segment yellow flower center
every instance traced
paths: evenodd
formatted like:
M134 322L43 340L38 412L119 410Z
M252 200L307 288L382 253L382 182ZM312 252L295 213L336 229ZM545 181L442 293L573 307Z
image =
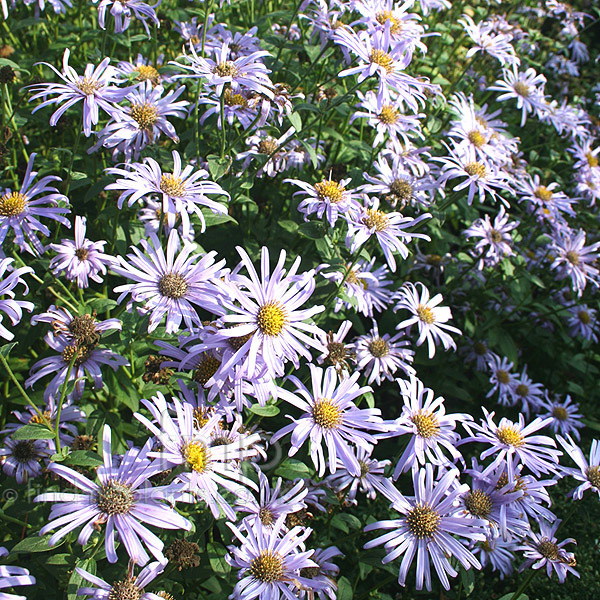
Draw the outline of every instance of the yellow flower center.
M102 84L87 77L81 77L75 85L81 92L87 95L92 95L98 90L104 86Z
M159 117L158 109L154 105L147 103L142 104L136 104L131 107L130 111L130 115L138 124L140 130L151 130L153 125L156 123Z
M582 310L578 312L578 317L581 322L585 325L589 324L591 322L591 318L589 312L584 310Z
M160 79L160 75L158 71L153 66L149 65L140 65L135 67L135 68L138 73L137 80L142 81L151 81L154 85L158 84Z
M500 369L496 372L496 377L498 382L502 384L506 385L510 383L510 378L509 374L506 370Z
M278 147L278 143L275 139L271 138L267 138L260 141L258 145L258 151L260 154L271 155L276 151Z
M270 583L282 580L284 575L284 563L282 557L277 553L266 550L262 550L260 555L253 559L250 566L250 572L254 578L264 583Z
M390 33L395 34L399 34L402 28L402 23L393 15L391 11L382 11L376 15L376 20L380 25L385 26L388 21L390 22Z
M373 49L370 55L370 62L378 65L384 68L388 74L394 72L394 61L392 56L382 50L378 49Z
M566 256L568 260L572 265L576 266L578 265L580 261L578 252L573 251L566 251Z
M180 299L186 295L188 288L187 280L180 274L171 272L162 276L158 283L158 289L163 296L174 299Z
M551 541L544 537L540 543L539 543L537 548L539 553L546 558L550 560L557 560L559 557L559 550L557 544Z
M408 527L412 534L419 539L430 538L435 534L439 527L441 519L439 514L427 504L418 503L415 507L410 510L406 517Z
M339 182L330 180L323 180L323 181L315 184L314 187L317 193L319 200L324 201L328 201L333 204L339 204L343 199L343 193L345 192L345 188Z
M257 320L258 326L263 335L274 337L280 335L286 323L286 312L280 303L275 301L267 303L260 308L257 315Z
M234 77L239 74L239 69L233 61L225 61L216 65L213 69L213 73L214 73L221 77Z
M376 358L380 358L385 356L389 354L389 345L387 341L379 337L372 340L368 345L369 352Z
M131 488L127 485L118 481L110 480L109 482L99 487L96 496L96 505L102 512L109 516L117 514L128 514L135 503L135 499Z
M342 412L340 408L334 404L332 400L327 398L323 398L315 402L315 403L312 409L312 416L315 423L321 427L327 429L333 429L338 427L342 421Z
M248 106L248 101L243 95L239 94L234 94L230 89L226 89L224 93L224 103L228 106L241 106L245 108Z
M0 198L0 216L5 217L9 217L19 215L23 213L27 205L27 200L25 196L19 192L4 193Z
M552 410L552 414L557 420L562 421L566 421L568 418L568 413L566 409L566 408L559 406L555 406Z
M475 147L479 148L483 146L486 142L485 138L481 132L477 130L473 130L468 133L468 139Z
M586 476L591 485L597 488L600 488L600 466L590 466L586 471Z
M529 394L529 388L527 385L523 384L518 384L520 385L517 385L515 390L516 394L524 398Z
M487 169L485 165L479 162L469 162L464 168L468 175L472 177L485 178L487 174Z
M397 179L399 180L394 180L390 186L390 191L393 198L395 202L399 202L403 205L409 201L410 201L413 195L413 187L408 181L401 179Z
M519 95L523 97L527 97L530 95L529 86L526 84L522 82L519 81L514 84L513 88L515 92Z
M475 490L468 493L465 499L465 505L468 511L477 518L486 518L492 510L492 502L489 495L481 490Z
M540 186L535 190L534 194L536 197L544 202L548 202L548 201L552 200L553 194L554 193L545 186Z
M378 120L382 123L386 125L393 125L399 120L400 116L398 110L393 106L388 104L383 106L378 116Z
M193 374L192 378L201 385L204 386L216 372L221 365L221 361L209 353L205 352L200 355L198 365Z
M493 228L492 228L490 232L490 235L492 242L497 244L501 242L502 240L502 234L497 230Z
M589 167L593 168L598 166L599 162L598 158L595 156L590 152L587 152L585 156Z
M260 507L258 514L259 519L264 526L268 527L272 525L275 521L275 517L273 513L269 508L265 507Z
M126 579L114 582L108 594L108 600L140 600L144 592L142 588L141 590L134 582L134 579L128 577Z
M362 220L363 224L367 226L370 229L374 229L378 232L384 231L388 226L389 220L386 214L381 211L374 209L367 209L367 214Z
M187 442L182 449L182 455L191 469L198 473L202 473L206 471L209 461L208 450L205 444L198 442Z
M435 317L434 311L430 308L424 305L418 305L416 310L418 318L423 322L427 324L431 324L435 322L436 318Z
M506 426L499 428L496 432L496 436L499 441L503 444L515 447L519 447L523 446L525 442L523 436L518 432L514 426Z
M439 429L439 423L436 417L431 412L427 412L420 410L420 411L412 415L410 419L413 423L417 431L417 435L423 438L428 439L437 436Z
M172 197L182 197L186 194L185 184L183 183L181 178L176 177L172 174L162 174L160 184L159 186L161 191L166 194Z

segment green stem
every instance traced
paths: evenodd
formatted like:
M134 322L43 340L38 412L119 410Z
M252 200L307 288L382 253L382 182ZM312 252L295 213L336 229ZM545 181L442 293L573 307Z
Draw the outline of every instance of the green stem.
M220 110L221 132L221 153L220 155L223 159L225 155L226 137L226 133L225 114L224 108L225 104L225 86L223 88L220 99Z
M0 351L0 360L8 373L10 378L13 382L23 397L27 402L36 412L38 416L42 419L44 419L44 415L40 410L30 398L16 378L8 362L2 353Z
M82 131L83 127L83 116L82 118L82 122L79 127L74 148L72 152L71 157L66 185L65 190L65 196L69 197L68 196L71 184L72 178L72 174L75 157L77 153L79 146Z
M55 423L55 432L56 452L60 453L61 448L60 443L60 436L59 432L60 424L60 419L62 408L66 395L70 376L76 361L79 356L79 349L76 345L75 349L76 351L71 358L67 372L62 387L60 399L57 408Z
M201 56L204 57L206 37L206 33L207 29L208 19L214 3L214 0L210 0L210 3L206 3L206 0L205 1L205 9L203 26L202 39L201 52Z

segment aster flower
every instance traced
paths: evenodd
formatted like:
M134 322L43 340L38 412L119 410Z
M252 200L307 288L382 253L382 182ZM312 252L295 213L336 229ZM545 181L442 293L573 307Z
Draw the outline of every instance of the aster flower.
M207 194L221 196L229 198L229 194L218 184L208 180L209 174L205 169L194 170L193 166L188 164L183 170L180 154L176 151L172 152L174 166L172 172L164 172L158 162L149 157L144 159L142 163L132 163L128 169L114 168L107 169L108 174L120 177L116 182L106 186L105 190L116 190L121 192L117 202L120 209L126 199L129 206L151 196L162 196L162 213L167 222L169 229L174 229L177 217L181 219L182 237L188 238L191 230L189 215L196 214L201 222L201 232L205 232L206 224L201 207L207 207L215 214L222 215L227 213L227 206L208 198Z
M84 546L94 531L102 524L106 524L105 539L105 550L108 561L115 564L118 560L114 539L118 536L132 561L143 567L150 559L145 547L161 563L166 562L162 552L164 543L143 524L164 529L191 529L192 524L178 513L167 501L171 503L181 495L181 486L170 485L151 487L148 480L165 468L159 461L151 463L147 456L151 448L151 439L140 449L133 448L127 451L117 467L111 452L111 428L105 424L103 432L103 466L98 468L96 472L99 483L94 482L76 471L59 463L51 463L48 469L81 491L77 493L67 492L49 492L38 495L34 502L54 502L50 514L50 521L40 531L40 535L59 528L49 539L49 547L83 524L77 542Z
M388 278L389 270L385 264L375 268L376 256L369 261L360 258L355 265L347 264L344 271L336 271L328 273L321 272L322 276L333 281L338 285L343 281L343 290L350 300L345 300L339 297L336 299L335 312L339 312L344 306L348 309L357 311L365 316L373 318L374 312L381 312L391 303L393 294L389 287L393 282Z
M447 324L452 317L450 308L438 306L443 299L440 293L431 298L429 291L422 282L417 282L421 289L420 295L415 285L406 281L397 293L398 302L393 310L406 309L411 312L412 316L396 325L396 329L410 328L416 322L419 332L419 337L417 341L417 347L427 340L428 344L429 358L435 356L436 343L441 343L446 351L450 348L456 349L456 344L447 331L461 335L461 331L455 327Z
M446 414L443 397L435 397L434 391L425 387L417 377L411 374L408 381L397 379L404 403L400 417L391 422L385 422L389 431L376 437L395 437L405 435L411 436L406 447L395 468L394 479L398 478L400 474L430 462L437 466L449 465L449 459L445 454L449 454L453 461L462 460L462 456L456 448L460 439L459 434L455 431L457 422L463 423L473 418L466 414Z
M34 272L32 268L24 266L13 270L4 277L14 259L10 258L0 258L0 311L4 312L10 320L13 327L19 323L23 315L23 309L31 312L34 307L34 303L24 300L16 300L14 290L17 285L22 284L24 289L21 295L24 297L30 292L26 282L21 277L25 274ZM14 334L2 325L3 315L0 315L0 337L10 341L14 338Z
M9 188L5 188L3 193L0 197L0 244L3 243L10 228L13 229L16 243L21 250L34 254L34 249L39 254L44 253L44 248L37 236L37 231L44 236L50 236L50 229L38 220L42 217L52 219L68 227L71 225L64 215L71 211L67 208L58 206L58 201L62 201L68 204L68 199L55 188L50 186L51 182L60 180L58 176L46 176L34 183L37 172L33 171L33 163L37 153L31 153L22 185L19 191L13 191ZM33 251L25 239L25 235L33 247Z
M529 416L530 409L533 408L534 412L539 412L539 406L544 394L544 389L542 385L538 383L534 383L527 375L527 366L525 365L520 376L515 378L514 383L509 392L513 397L512 405L519 404L518 409L526 415L524 416Z
M507 358L493 354L488 361L488 367L491 372L490 379L492 387L486 395L486 399L490 397L498 390L498 402L502 405L512 405L514 402L514 395L512 391L516 384L516 375L511 372L513 368L513 363L509 362Z
M517 424L503 416L498 425L493 421L494 412L490 413L482 406L485 418L480 426L473 422L463 424L471 436L464 439L461 443L477 442L490 444L491 447L481 453L481 460L494 455L494 461L486 468L490 470L506 462L509 481L514 481L517 464L522 464L528 468L537 476L543 473L557 472L559 456L563 453L554 449L557 445L551 437L531 434L547 426L552 420L538 417L526 425L523 415L519 414L519 420Z
M7 475L16 479L17 483L24 484L30 479L35 478L41 475L43 466L43 461L47 460L55 451L55 446L53 440L14 440L7 436L4 441L4 447L0 448L0 457L3 457L2 464L2 471Z
M361 447L356 447L356 455L360 468L360 474L351 474L343 460L338 457L336 473L326 477L325 482L337 493L344 492L344 505L357 504L356 497L359 490L371 500L375 500L378 492L387 486L387 480L384 471L392 462L388 460L379 461L371 457L371 451Z
M160 450L151 452L149 456L159 458L162 469L180 466L184 468L178 477L186 491L205 501L215 518L219 517L221 508L229 520L235 521L236 517L235 512L219 490L219 486L236 495L245 497L248 493L246 487L257 488L254 483L242 474L238 461L258 454L257 450L251 447L260 437L256 434L241 434L235 439L218 439L216 433L220 426L221 415L215 414L200 420L192 404L173 398L176 419L172 418L165 398L160 392L150 400L142 400L142 404L151 412L154 422L138 412L133 415L160 441Z
M369 386L375 381L379 386L384 379L391 380L399 367L406 374L415 374L415 370L411 365L414 359L414 351L408 348L410 342L405 340L402 332L392 336L388 334L380 335L377 323L373 320L373 328L368 334L357 338L353 345L355 351L357 368L369 376L367 382Z
M517 549L518 544L513 541L504 541L501 536L495 537L491 534L486 537L485 541L479 542L472 548L472 552L479 558L483 569L489 564L493 571L498 571L500 579L502 580L513 572L514 553Z
M433 215L425 213L416 218L405 217L399 212L385 213L379 209L379 200L375 199L370 208L367 203L355 213L347 216L348 228L346 239L346 245L352 254L368 240L374 236L379 244L390 268L394 273L396 269L396 263L394 255L397 251L404 260L408 257L408 248L404 242L416 238L430 241L430 237L426 234L416 233L405 231Z
M364 531L372 531L378 529L390 530L389 532L365 544L365 550L384 544L386 555L382 562L386 564L402 555L398 581L401 586L405 586L408 570L417 554L416 589L421 590L424 585L431 592L431 560L444 589L450 590L448 575L455 577L459 574L451 565L449 558L453 557L466 569L473 567L481 569L480 563L464 545L468 540L483 541L485 537L481 530L485 521L461 517L455 500L464 492L464 487L457 484L457 471L453 469L446 472L439 481L434 481L432 465L427 465L426 469L415 470L413 474L414 498L406 498L391 485L385 495L392 503L393 508L401 514L400 518L391 520L377 521L366 526ZM459 541L453 536L459 536Z
M325 600L325 596L331 600L336 600L337 596L337 584L334 579L339 573L339 567L330 560L334 557L341 557L345 555L335 546L331 546L325 549L316 548L310 559L317 564L318 568L305 568L301 570L301 574L308 579L313 580L311 593L316 593L320 600Z
M310 363L312 393L294 375L288 378L296 388L294 393L282 388L278 388L278 396L303 411L299 419L287 415L293 422L279 430L271 439L272 444L291 432L291 447L288 455L293 456L310 437L310 450L311 458L321 477L325 473L327 463L332 474L336 472L338 455L351 475L360 475L361 468L350 444L367 449L376 442L375 438L364 430L380 428L382 423L379 409L358 409L354 401L365 393L371 391L371 387L360 387L356 382L359 376L358 372L344 379L339 384L335 367L330 367L324 372L322 368ZM322 445L325 440L329 458L325 458Z
M182 59L187 63L181 63L173 61L169 63L189 72L178 76L180 78L201 78L205 87L209 90L215 92L217 96L221 96L226 85L231 86L232 92L237 93L241 90L250 90L272 99L274 97L273 90L273 85L268 75L270 71L262 61L263 57L271 56L267 51L255 51L250 54L234 58L231 54L231 46L229 41L214 49L214 59L202 57L198 55L194 46L190 46L190 54L183 53Z
M185 86L168 91L163 98L164 89L161 85L153 86L151 81L146 81L143 86L139 86L126 95L126 99L129 103L128 107L119 109L108 124L98 134L98 139L95 145L87 151L91 153L102 147L113 149L113 156L123 153L128 160L132 159L137 160L143 148L159 139L162 133L177 143L179 139L173 125L166 118L170 116L181 118L187 117L186 108L189 102L176 100L184 92Z
M165 253L156 235L150 234L150 242L141 239L140 244L145 255L136 247L132 247L133 254L127 254L127 259L118 256L119 266L111 267L114 272L135 282L115 288L115 292L120 293L119 304L129 293L133 302L144 302L144 310L150 313L149 332L154 331L166 314L166 333L172 333L178 331L183 320L188 328L201 321L196 311L194 305L218 314L222 311L218 289L215 285L215 279L219 277L225 261L215 262L216 251L204 255L194 254L195 244L185 244L179 249L180 242L177 230L172 230L169 236Z
M277 600L282 597L290 599L295 598L300 588L316 591L325 587L316 580L308 579L301 574L303 569L319 568L319 565L310 559L314 551L310 550L306 551L304 543L312 532L311 528L293 527L283 536L283 524L284 518L282 515L272 528L266 528L259 523L243 531L231 523L226 523L241 543L241 547L232 547L226 559L231 566L240 570L238 574L239 580L233 591L232 598L248 600L255 598L262 600Z
M573 435L578 441L580 437L579 431L584 425L582 421L583 417L579 411L579 404L572 402L570 395L567 395L563 402L557 398L551 400L547 397L540 400L538 405L537 410L542 418L552 417L552 421L549 426L555 434L566 435Z
M565 438L558 434L557 439L566 452L576 464L578 468L564 468L564 471L570 476L583 483L569 493L573 499L579 500L583 497L583 493L589 489L597 493L600 499L600 444L599 440L594 439L591 444L588 462L579 446L568 434Z
M505 257L513 255L512 246L512 238L510 232L520 225L518 221L509 222L509 218L503 206L501 206L498 214L492 223L488 215L476 220L464 233L466 238L480 238L476 244L475 249L481 256L479 263L480 269L486 266L494 266Z
M236 505L235 510L249 514L243 519L248 522L248 527L254 527L255 522L259 521L265 528L270 528L283 516L300 511L306 507L304 500L308 492L302 480L298 481L290 489L282 490L282 481L280 477L272 489L268 480L261 470L257 467L260 489L260 495L258 500L249 498L244 502Z
M225 88L223 94L223 106L225 121L232 127L237 119L244 129L248 129L251 127L262 127L268 120L271 104L269 100L265 97L257 96L254 91L241 89L237 93L233 93L231 89ZM201 96L199 100L199 105L207 105L208 109L204 112L200 118L200 123L203 124L214 114L217 119L217 126L220 131L223 127L221 120L221 98L214 96Z
M468 338L464 338L466 342L471 344L470 347L460 349L464 352L465 362L475 362L476 371L485 371L488 367L489 360L492 360L495 355L488 347L485 341L481 340L472 340Z
M52 244L48 246L58 254L50 260L49 268L56 274L64 272L66 278L70 281L76 280L79 288L87 288L89 284L88 278L99 283L103 281L102 275L106 273L107 267L114 263L115 258L102 252L107 241L93 242L86 238L86 217L75 216L75 241L63 239L60 244Z
M35 577L31 576L28 570L24 568L14 566L0 565L0 589L12 588L17 586L30 585L35 585L36 581ZM25 600L25 596L19 596L0 591L0 598L3 600ZM8 556L9 553L5 547L0 547L0 557Z
M162 55L158 57L155 68L148 58L147 60L142 54L138 54L134 62L126 61L120 61L117 65L117 69L124 75L135 80L138 84L147 81L151 81L153 85L159 85L161 82L170 80L170 78L158 72L157 68L161 66L163 60Z
M588 282L596 287L600 287L600 270L594 265L600 256L600 242L586 246L586 232L580 229L575 235L567 233L557 235L550 247L556 257L550 268L557 270L557 277L561 280L570 276L573 288L580 298Z
M532 177L528 175L518 178L515 182L515 188L520 200L524 200L528 202L530 211L537 210L538 216L545 218L562 219L562 213L572 216L576 214L571 205L575 202L564 193L558 190L559 184L555 182L542 184L539 176L536 174Z
M349 213L357 210L359 206L353 190L347 190L346 187L351 180L350 178L337 181L331 179L331 172L329 178L312 185L300 180L286 179L283 183L292 183L302 189L292 195L302 194L306 196L298 206L298 211L305 215L305 221L310 214L316 213L318 218L322 220L324 213L330 226L334 227L339 215Z
M65 111L80 101L83 101L83 131L88 138L91 134L92 125L98 124L99 108L111 116L119 110L115 105L119 102L131 91L131 87L119 88L113 84L119 84L121 80L115 67L109 66L110 58L104 58L97 67L91 64L87 64L83 75L79 75L68 63L70 54L70 50L66 47L63 57L63 72L58 71L54 66L44 62L40 63L51 68L65 83L46 83L34 85L31 89L36 94L31 97L30 101L40 98L45 99L33 112L52 104L62 104L53 114L50 119L50 125L54 127ZM46 99L51 95L58 97Z
M564 583L568 572L579 578L579 573L573 568L576 564L575 555L563 549L567 544L576 543L573 538L569 538L559 543L555 535L561 521L557 519L552 525L544 522L539 523L540 530L539 534L532 531L528 531L528 539L518 549L523 551L526 560L518 570L523 571L530 568L537 569L545 568L547 575L551 578L553 571L557 574L559 582Z
M515 64L510 69L504 68L502 72L503 79L497 80L494 85L488 87L488 90L502 92L497 99L500 102L510 99L517 99L517 108L522 110L522 116L520 126L523 127L526 121L528 113L536 112L540 117L545 110L546 105L544 94L544 86L546 82L546 78L541 74L537 74L535 70L530 67L525 72L520 72Z
M597 327L597 311L585 304L568 308L570 315L568 322L570 330L571 336L581 336L585 339L596 343L598 342Z
M316 358L319 365L326 363L327 366L334 366L341 377L350 372L350 363L354 363L355 359L355 353L351 350L351 346L344 343L344 339L352 327L352 322L346 319L340 326L336 333L329 331L325 336L323 331L319 336L320 347L318 349L322 353Z
M231 276L232 285L228 286L230 297L223 300L223 306L230 312L220 319L226 326L215 333L214 340L222 343L238 339L240 343L233 354L222 367L223 373L243 360L249 378L256 373L258 361L262 360L272 375L283 375L284 361L291 361L298 369L300 356L311 359L308 347L318 348L318 341L309 336L318 336L321 331L317 326L304 321L323 311L324 307L319 305L301 309L311 296L315 289L314 270L297 275L301 260L298 256L287 273L284 267L286 253L282 249L275 269L270 273L268 248L263 247L261 251L261 278L244 248L236 247L241 259L240 267L244 266L249 276L241 275L236 268L236 274Z
M511 42L509 35L494 32L492 28L492 23L483 21L475 24L472 18L468 15L464 14L458 21L463 27L474 44L468 51L465 58L467 59L479 52L484 54L488 54L499 61L501 65L518 66L520 63L520 59L516 54Z
M103 600L115 598L115 600L123 600L126 598L135 598L135 600L160 600L167 597L161 594L146 592L144 588L159 575L163 572L166 563L157 561L149 564L142 569L137 576L133 576L133 564L131 564L125 577L110 584L99 577L83 569L76 567L76 572L83 578L97 587L82 587L77 590L77 595L88 596L95 600Z
M149 19L156 27L160 27L160 22L154 9L160 4L160 0L155 5L150 5L140 0L128 0L124 3L119 0L93 0L94 3L100 2L98 6L98 24L101 29L106 30L106 12L110 6L110 13L114 18L114 31L116 35L128 30L132 16L142 23L149 38L151 38L150 32L147 22Z

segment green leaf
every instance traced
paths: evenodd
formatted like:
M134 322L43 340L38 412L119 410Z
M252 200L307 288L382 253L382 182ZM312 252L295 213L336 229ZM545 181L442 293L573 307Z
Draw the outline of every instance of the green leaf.
M362 527L361 521L356 517L348 513L339 513L333 517L331 522L332 526L346 533L350 533L352 531L361 529Z
M84 450L77 450L70 453L67 458L63 461L66 465L86 467L94 467L101 466L103 462L99 455L93 452Z
M277 406L273 405L260 406L259 404L255 404L250 407L250 411L259 416L264 417L270 417L279 414L280 410Z
M222 158L216 155L212 154L207 156L209 171L211 176L215 181L219 180L222 176L226 174L230 167L231 163L230 159L226 158Z
M295 131L300 131L302 128L302 120L300 116L297 112L293 112L289 115L289 119L292 126L297 130Z
M11 438L14 440L26 440L47 439L51 439L55 437L55 433L46 426L41 424L29 424L21 427L12 434Z
M466 596L468 596L474 591L475 583L475 577L472 569L466 570L463 568L461 568L460 571L461 580L463 585L463 590Z
M281 220L279 221L278 222L279 226L281 227L288 232L292 234L294 234L298 231L299 225L295 222L291 220Z
M68 600L76 600L81 599L81 596L77 596L77 592L87 581L74 569L67 586L67 596ZM79 559L76 564L76 566L94 575L96 574L96 561L92 558L87 559Z
M53 546L49 546L48 543L51 535L47 535L42 537L38 536L34 536L23 539L12 548L11 552L26 553L33 553L44 552L52 550L63 544L68 538L64 537Z
M337 600L352 600L353 596L353 589L351 583L345 576L341 576L338 581Z
M516 592L513 592L506 594L499 598L497 599L500 600L512 600L513 597ZM528 596L525 594L520 594L518 598L515 600L528 600Z
M311 474L310 469L303 463L297 460L288 458L281 463L274 472L275 475L290 480L298 478L308 478Z
M8 358L10 351L19 343L17 342L12 342L14 343L5 344L1 347L0 348L0 353L4 358Z
M298 225L298 233L303 236L312 239L319 239L323 237L323 228L321 223L313 222L308 222Z
M54 554L47 558L45 564L55 566L63 566L72 567L74 563L75 558L72 554L64 553Z
M211 543L207 544L207 549L210 565L214 573L218 575L224 576L228 575L231 570L231 566L226 562L225 557L227 551L225 547L220 544Z

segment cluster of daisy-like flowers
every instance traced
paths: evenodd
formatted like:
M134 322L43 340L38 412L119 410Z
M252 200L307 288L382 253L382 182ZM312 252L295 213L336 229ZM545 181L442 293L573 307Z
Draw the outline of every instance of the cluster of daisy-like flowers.
M577 563L557 535L560 521L552 511L548 488L566 474L580 482L571 495L578 500L588 488L600 494L600 449L594 440L588 460L577 444L583 416L569 395L562 401L507 358L489 350L484 341L473 341L464 360L489 375L491 397L517 418L499 417L482 406L484 419L446 411L446 400L418 379L417 348L425 344L431 360L439 349L455 349L461 333L443 296L446 263L457 262L458 280L479 287L521 259L532 273L546 269L572 287L554 298L572 334L597 343L596 310L579 300L600 284L600 245L576 221L578 202L594 206L600 183L597 152L585 111L546 96L546 78L519 56L527 40L524 31L494 18L477 23L467 14L459 22L470 41L464 57L471 68L488 59L498 73L480 85L504 110L477 103L477 94L451 93L437 150L418 145L432 133L423 111L444 100L440 86L410 71L428 50L422 15L451 7L445 0L328 2L303 2L300 17L324 51L328 45L347 63L338 77L355 77L357 105L347 116L347 124L371 130L372 153L360 186L332 171L308 182L296 172L334 159L321 138L304 138L295 105L338 106L330 87L310 94L272 79L273 56L263 49L255 27L238 34L209 18L174 24L184 49L166 70L142 57L112 66L108 57L76 73L66 48L61 71L44 62L63 82L33 84L34 112L53 105L52 127L74 106L82 104L79 132L96 140L87 152L125 163L105 169L104 194L113 197L119 211L139 205L138 221L144 231L124 257L112 242L87 240L87 218L74 214L74 240L55 238L40 217L68 226L69 199L54 187L57 176L35 177L32 152L20 191L5 189L0 199L0 243L38 256L51 249L50 271L83 290L111 275L122 279L114 289L122 319L140 317L142 336L152 336L161 353L146 364L148 381L165 384L177 370L177 386L142 399L134 414L143 436L114 453L111 426L101 427L101 463L84 473L64 461L70 451L90 451L95 439L79 433L87 413L80 407L89 379L99 392L109 370L133 375L134 347L127 358L111 350L107 338L124 327L121 320L53 305L30 320L50 326L44 338L53 354L35 361L24 388L43 388L44 408L31 404L3 429L2 470L21 484L47 473L65 485L39 494L35 501L51 503L48 522L41 530L53 547L73 531L84 548L99 531L108 562L131 559L123 579L111 583L77 566L76 572L94 587L79 587L78 594L108 599L169 597L144 591L166 568L162 529L191 531L195 523L183 514L192 505L226 520L234 538L225 559L239 574L232 598L336 598L339 548L309 548L311 510L328 514L332 491L346 508L382 498L397 517L359 525L365 531L385 530L363 547L384 546L384 564L399 560L398 582L404 586L416 557L416 588L432 590L433 572L447 591L458 570L490 566L503 577L511 573L518 552L525 558L520 569L543 567L563 581ZM237 246L239 261L231 266L201 243L208 223L228 218L230 196L198 149L203 126L215 124L228 174L276 177L293 169L293 207L331 243L330 261L301 270L301 259L257 245L254 252ZM521 140L509 133L513 100L521 128L533 117L568 139L575 170L572 198L520 154ZM431 241L424 228L439 232L441 212L461 204L474 219L454 231L475 242L463 256L424 254L414 240ZM35 305L24 299L33 269L0 259L0 310L15 327ZM98 26L106 29L109 9L118 35L137 18L147 33L161 25L154 8L142 2L99 1ZM271 447L282 446L289 457L308 456L317 478L272 482L261 469ZM170 118L189 119L196 155L172 149L172 168L150 155L161 141L181 142ZM36 583L21 567L0 567L0 587ZM252 425L248 415L273 416L286 407L285 424L275 432ZM378 392L391 381L397 416L390 419ZM335 333L320 326L329 309L345 318ZM20 429L37 425L56 435L28 440ZM375 457L378 443L396 443L397 453L382 461ZM299 39L301 28L277 26L272 31L286 40ZM394 482L410 471L414 493L402 493ZM561 467L556 439L578 468ZM586 51L573 40L571 63L584 62ZM315 300L320 283L334 288L322 305ZM247 150L238 153L230 132L239 131ZM565 27L580 28L582 18L570 11ZM432 277L436 290L415 278L421 270ZM557 58L547 69L568 69ZM15 337L3 322L0 337ZM56 2L53 9L61 13L70 2ZM510 216L511 203L524 217ZM555 2L548 14L561 15Z

